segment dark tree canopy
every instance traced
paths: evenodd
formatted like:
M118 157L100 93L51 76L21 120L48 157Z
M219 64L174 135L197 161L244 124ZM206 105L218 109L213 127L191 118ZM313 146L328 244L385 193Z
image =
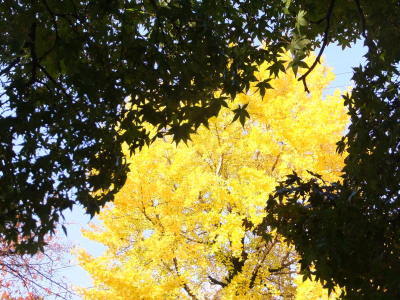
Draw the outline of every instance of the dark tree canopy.
M348 134L338 145L338 150L348 152L343 183L321 185L317 180L305 183L294 176L276 192L290 200L281 203L271 199L267 207L276 213L265 223L274 226L292 242L303 256L303 271L306 275L315 265L316 275L329 285L338 284L347 288L348 293L365 293L368 288L378 294L393 295L395 286L399 290L399 279L392 277L391 271L379 276L373 266L386 262L379 270L399 270L399 146L400 140L399 115L400 3L395 0L297 0L275 1L249 0L144 0L140 1L116 0L81 1L75 0L5 0L0 2L0 70L1 74L0 157L0 238L20 243L19 250L33 252L43 245L43 236L54 229L65 209L79 203L93 216L124 184L128 167L124 161L121 147L125 142L133 153L164 134L172 135L176 142L185 141L212 116L216 115L229 98L249 88L257 64L267 60L272 77L286 70L279 55L287 49L294 54L289 66L296 72L301 68L309 68L301 78L307 91L306 78L316 65L307 66L303 61L309 51L319 46L319 58L328 44L335 42L347 48L357 39L363 38L368 48L366 66L355 69L354 78L356 86L352 94L346 98L352 121ZM371 264L352 272L350 264L333 258L338 243L359 260ZM337 209L343 205L353 205L354 213L342 214ZM245 107L234 110L239 120L244 121L246 114ZM157 132L153 135L144 128L147 122L157 127ZM267 81L257 83L262 95L269 86ZM300 206L299 197L305 197L306 203ZM372 250L356 252L366 245ZM317 227L321 218L326 226Z
M175 141L186 141L199 126L218 113L226 98L246 89L254 78L255 63L265 61L277 61L276 73L282 66L277 58L290 34L289 29L295 26L295 17L283 14L283 4L270 6L261 1L242 3L237 1L123 1L32 0L26 1L2 1L0 5L1 48L0 55L2 89L0 122L2 130L0 134L0 236L17 242L18 235L31 236L28 245L41 245L45 233L52 231L64 210L79 202L92 216L107 202L124 183L127 166L123 161L122 144L127 143L133 152L150 143L153 138L143 125L149 123L158 127L157 136L172 134ZM261 49L255 44L256 40L269 40L269 50ZM225 91L221 97L214 96L217 90ZM20 225L20 232L16 232L16 224Z
M399 97L400 91L400 1L354 1L357 5L362 28L362 35L368 48L366 65L355 68L353 78L355 86L351 94L344 96L345 104L348 108L351 121L347 134L338 144L338 151L347 154L342 182L326 183L317 175L312 180L303 180L294 173L278 186L275 195L270 197L267 207L268 215L263 226L273 226L291 242L295 244L301 256L302 273L306 276L313 274L330 288L336 285L344 287L345 299L400 299L400 101ZM351 21L344 16L343 22Z
M133 152L150 143L154 138L170 133L176 142L184 141L202 124L207 125L208 118L217 114L228 97L247 89L254 76L255 64L265 61L271 62L271 74L276 75L285 68L278 55L290 47L300 54L291 66L295 69L304 66L302 48L311 48L319 43L318 36L324 29L324 24L306 27L307 23L296 2L288 8L281 0L271 4L265 1L118 1L36 0L32 1L2 1L0 5L1 45L0 58L2 89L1 105L0 184L0 233L5 239L17 241L19 235L33 237L25 241L30 245L41 245L45 233L52 231L63 211L78 202L92 215L108 202L124 183L127 166L124 162L121 145L126 142ZM359 26L353 24L349 34L341 25L335 27L336 35L346 46L359 35ZM323 3L315 6L312 1L305 1L304 8L310 7L309 19L316 20L326 15L327 6ZM143 127L146 122L159 128L154 137ZM236 113L241 121L246 115L244 109L237 109ZM269 87L268 82L261 82L261 91ZM267 48L259 48L260 41L265 41ZM223 91L222 96L216 96L215 91ZM349 9L356 15L355 6Z

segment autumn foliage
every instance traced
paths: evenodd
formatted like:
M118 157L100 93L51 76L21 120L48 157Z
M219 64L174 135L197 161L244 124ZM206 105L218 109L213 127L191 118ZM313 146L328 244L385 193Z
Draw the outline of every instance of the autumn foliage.
M131 168L126 184L118 194L113 204L99 214L101 225L86 231L84 235L108 247L100 257L93 257L84 251L79 254L80 263L90 274L94 281L94 288L81 292L89 299L154 299L177 298L208 299L271 299L277 296L286 298L310 299L327 296L327 292L315 283L307 281L303 287L297 275L299 258L293 246L288 244L274 232L258 232L254 230L266 214L265 207L266 200L279 181L294 170L306 178L310 176L307 170L321 174L327 180L338 180L344 159L336 153L336 143L344 133L348 119L338 91L332 96L323 97L323 90L333 78L333 74L325 66L319 66L309 77L310 94L305 93L302 85L291 73L269 81L272 89L267 86L264 97L260 96L260 89L254 85L248 93L238 95L230 108L241 110L245 105L250 115L243 128L239 122L232 122L234 114L231 110L223 108L218 117L210 119L209 128L201 128L188 144L174 145L168 137L156 142L136 155L127 157ZM261 81L267 78L266 65L261 65L257 78Z
M51 296L54 299L71 299L73 292L58 271L66 267L67 263L65 257L69 250L68 245L55 236L51 237L47 236L46 241L47 245L44 248L44 252L39 252L33 255L22 255L16 252L16 248L4 241L0 241L0 299L9 300L33 300L46 299Z

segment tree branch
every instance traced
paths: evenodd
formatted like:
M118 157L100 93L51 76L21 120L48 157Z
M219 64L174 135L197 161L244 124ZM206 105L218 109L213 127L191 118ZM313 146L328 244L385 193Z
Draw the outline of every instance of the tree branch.
M212 284L216 285L220 285L222 287L226 287L227 285L227 284L216 279L209 275L208 274L208 278Z
M46 0L42 0L42 1L44 4L44 5L51 16L55 32L55 39L53 45L39 58L39 62L40 61L55 49L57 43L60 39L59 35L57 22L56 15L50 8Z
M252 273L249 286L250 289L254 287L255 281L257 277L259 270L264 262L267 256L271 251L278 241L278 236L275 236L275 237L274 241L271 242L268 248L266 244L264 244L265 249L263 257L261 260L256 266ZM260 246L259 248L261 248Z
M46 68L39 63L37 63L37 65L39 68L53 84L63 92L65 96L67 96L69 98L71 97L68 93L66 89L63 87L61 83L57 82L58 81L54 78L52 76L46 69Z
M27 86L28 86L35 83L36 82L37 74L38 59L37 58L35 42L36 40L36 29L37 25L36 21L34 21L31 26L29 35L30 41L25 44L29 47L32 61L31 60L32 67L31 74L31 78L28 83Z
M311 66L307 71L306 73L301 76L298 80L303 82L304 88L307 93L310 93L310 89L309 91L306 80L307 76L311 73L320 61L322 55L325 49L329 42L329 36L330 22L334 7L335 3L335 0L331 0L327 13L325 17L326 24L324 32L323 42L320 50L315 60Z
M199 300L198 299L194 294L186 283L184 283L183 286L184 289L191 298L195 300ZM181 276L178 269L178 266L176 257L174 257L173 260L176 272L179 278Z
M233 269L226 280L228 284L229 284L236 275L241 272L246 261L248 257L248 253L245 251L244 246L244 238L241 239L242 247L241 256L240 258L233 256L230 259L232 263L233 267Z
M224 157L224 153L222 153L219 159L218 164L216 170L216 175L219 176L223 165Z
M361 7L360 1L358 0L354 0L356 4L357 9L360 16L361 24L361 29L362 33L361 33L364 38L367 39L366 32L366 26L365 15Z
M267 270L271 273L275 273L279 272L288 267L292 264L296 262L296 259L292 259L285 263L280 266L281 267L275 268L270 268Z
M274 163L271 169L271 172L272 174L275 169L277 165L279 160L282 153L279 153L276 158Z

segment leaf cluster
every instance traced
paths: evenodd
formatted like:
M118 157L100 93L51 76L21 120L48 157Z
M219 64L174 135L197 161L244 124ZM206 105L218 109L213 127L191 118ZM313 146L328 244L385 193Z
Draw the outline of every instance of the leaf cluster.
M342 298L347 299L397 299L399 280L397 274L400 267L398 257L400 253L395 245L398 233L393 222L388 223L386 216L377 212L375 208L367 205L361 191L354 191L347 189L339 182L329 184L321 179L318 175L308 180L304 180L294 173L277 187L276 192L270 196L266 209L270 212L259 227L272 226L277 229L279 233L286 237L288 242L294 243L300 256L301 272L305 279L313 279L321 282L324 287L332 291L338 286L343 288Z

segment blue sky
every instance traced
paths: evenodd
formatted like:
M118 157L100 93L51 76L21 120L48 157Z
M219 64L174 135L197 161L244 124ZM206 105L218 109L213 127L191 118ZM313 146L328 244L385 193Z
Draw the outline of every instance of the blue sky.
M343 50L339 47L333 45L326 48L324 56L327 65L333 68L333 72L336 74L336 78L326 90L326 94L332 94L337 88L342 90L351 85L352 68L361 64L364 60L362 56L366 51L361 42L359 42L350 49ZM82 209L78 207L75 207L72 213L67 213L66 218L68 233L66 240L73 245L84 248L94 255L100 255L104 249L102 245L92 242L82 237L80 230L86 227L90 220L89 217L84 215ZM77 265L72 255L70 266L69 266L59 271L72 285L90 288L92 284L88 274ZM74 299L80 299L77 295ZM64 234L61 238L65 238Z

